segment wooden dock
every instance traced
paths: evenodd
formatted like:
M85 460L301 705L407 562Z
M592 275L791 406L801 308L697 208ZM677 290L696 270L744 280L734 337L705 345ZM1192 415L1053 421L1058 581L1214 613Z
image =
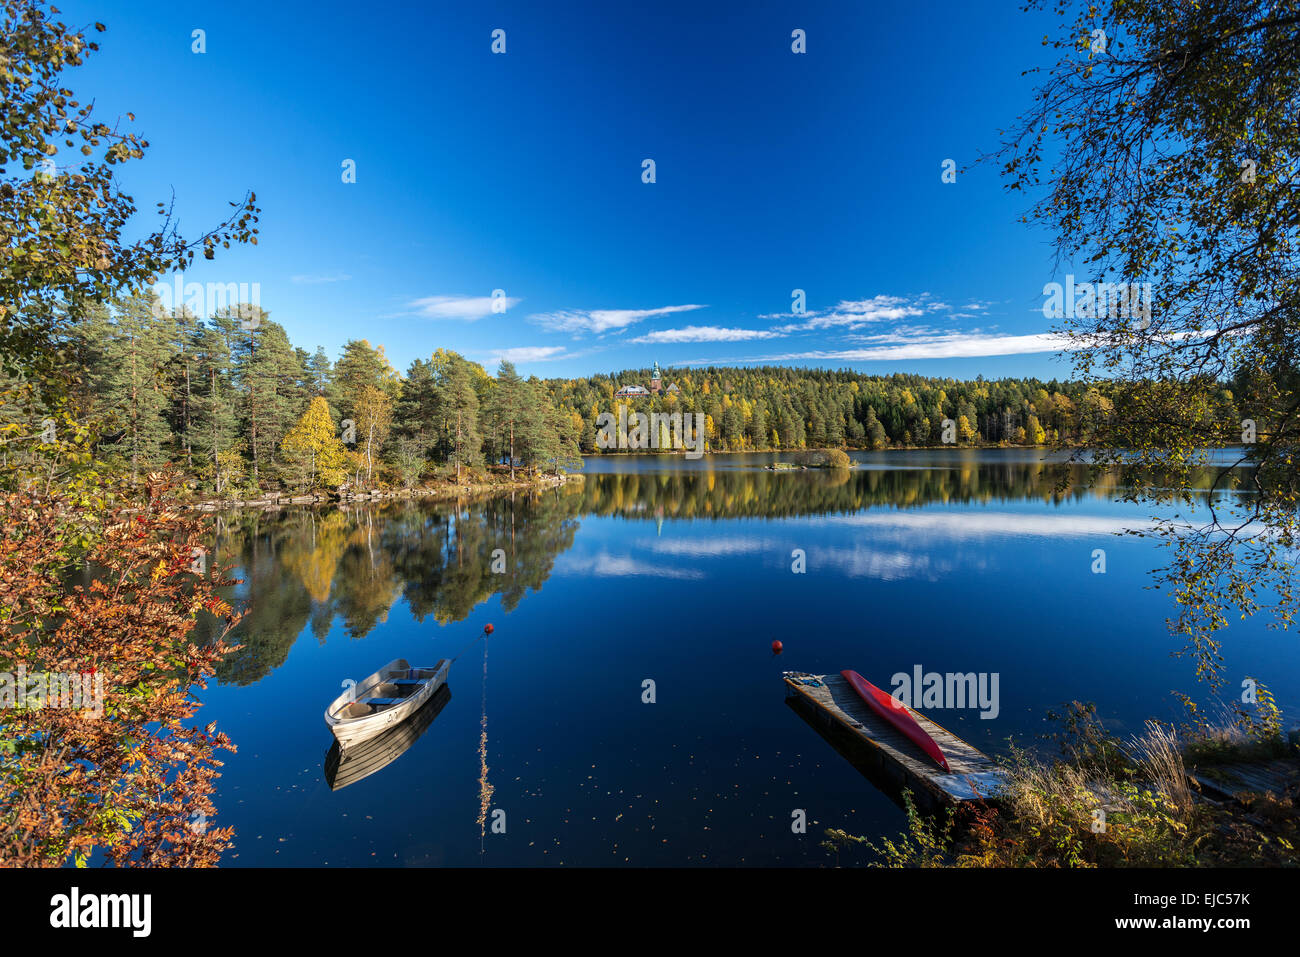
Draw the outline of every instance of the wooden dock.
M952 773L945 772L917 746L870 709L841 675L812 675L800 672L783 672L789 704L862 773L901 806L903 790L911 790L918 810L928 813L965 802L995 799L1006 780L1005 772L978 749L915 710L908 709L914 719L936 740L948 761Z
M1193 768L1188 775L1196 784L1199 794L1217 803L1232 800L1240 793L1270 793L1278 797L1300 792L1300 758L1282 758L1272 760L1208 766L1204 768Z

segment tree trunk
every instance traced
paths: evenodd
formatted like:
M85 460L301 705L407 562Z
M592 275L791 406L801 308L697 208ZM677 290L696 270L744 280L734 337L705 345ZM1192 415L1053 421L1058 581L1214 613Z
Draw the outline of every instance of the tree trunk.
M211 400L210 413L212 417L212 443L214 472L216 483L216 493L220 496L222 489L222 480L219 457L218 444L217 413L217 392L215 370L215 365L210 370L210 392Z
M252 330L250 331L249 385L250 403L250 436L252 456L254 486L260 488L257 432L255 370L255 337Z
M184 440L187 472L192 473L193 469L190 427L191 388L189 360L187 356L185 367L185 398L183 410L183 418Z
M133 336L131 358L131 389L132 398L131 421L132 445L132 483L138 482L139 439L138 434L139 414L136 351L136 341Z

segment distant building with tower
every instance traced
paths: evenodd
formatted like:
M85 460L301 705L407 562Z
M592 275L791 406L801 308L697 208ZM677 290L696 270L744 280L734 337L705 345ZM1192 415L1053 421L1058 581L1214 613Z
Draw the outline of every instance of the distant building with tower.
M675 383L668 384L666 388L663 386L661 370L656 361L652 369L649 388L638 384L621 386L615 393L615 398L641 398L663 394L679 394L680 390Z

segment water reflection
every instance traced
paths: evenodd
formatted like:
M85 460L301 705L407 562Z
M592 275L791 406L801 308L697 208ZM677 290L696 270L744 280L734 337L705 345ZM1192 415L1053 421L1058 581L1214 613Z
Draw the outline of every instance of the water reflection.
M249 610L234 635L243 647L223 661L217 676L222 683L252 684L283 664L293 643L307 628L322 644L336 621L353 640L366 637L401 600L418 623L432 617L440 626L463 620L480 604L496 596L507 614L557 572L594 579L662 578L689 581L708 576L690 560L726 558L767 551L786 544L750 529L721 536L663 534L664 521L803 518L815 527L842 527L857 537L848 548L817 542L810 557L851 577L935 578L953 571L958 554L918 554L918 539L979 543L992 537L1093 538L1149 524L1140 514L1087 514L1087 510L1051 508L1120 498L1126 479L1117 472L1086 487L1084 468L1021 450L974 452L915 451L892 457L858 455L859 467L851 470L768 471L771 455L727 456L696 461L659 457L599 459L581 484L534 494L518 494L470 503L402 502L344 508L241 512L219 517L214 552L217 563L233 565L244 582L231 596ZM578 526L585 515L655 522L654 540L638 543L635 553L619 552L602 540L572 551Z
M428 729L452 697L448 686L445 682L434 693L427 702L406 720L377 736L352 747L344 754L336 740L325 756L324 769L326 781L332 791L337 791L380 771L401 757Z
M985 450L978 453L919 451L880 461L858 456L857 467L850 470L769 471L763 467L774 455L720 456L714 468L710 459L692 463L682 458L648 457L603 460L584 482L582 509L584 514L666 518L768 518L857 512L876 506L907 508L939 504L968 505L1034 501L1050 504L1119 499L1132 478L1119 470L1090 480L1085 467L1057 461L1050 457L1034 458L1024 450ZM1199 487L1207 491L1214 482L1214 473L1207 470Z
M899 831L897 810L780 703L782 669L827 673L852 665L881 685L911 669L1000 674L1001 709L995 720L968 709L943 715L942 724L989 754L1041 732L1043 711L1070 700L1094 701L1117 734L1140 730L1147 717L1179 720L1182 708L1168 691L1194 685L1193 667L1170 656L1169 597L1146 587L1158 556L1149 540L1111 533L1146 523L1147 509L1116 501L1123 483L1057 488L1063 466L1017 451L891 455L844 474L764 471L757 457L728 456L716 466L655 458L593 463L581 486L467 504L420 502L223 516L217 557L247 581L234 596L251 611L237 637L246 644L204 694L204 708L240 746L222 770L218 806L242 839L233 863L324 866L396 863L467 865L824 865L820 844L789 833L789 809L816 805L819 825L875 836ZM322 690L393 658L458 657L457 694L406 756L367 781L331 793L320 775ZM1227 662L1234 674L1263 676L1286 711L1299 699L1290 637L1245 621L1235 625ZM491 619L498 625L482 652L469 641ZM511 809L509 833L492 827L497 809ZM647 677L659 688L653 707L641 698ZM1105 550L1107 574L1094 573L1096 550ZM459 682L475 678L481 695L465 694Z
M484 850L484 842L487 818L495 788L490 783L488 777L487 750L488 746L486 697L487 693L488 657L489 641L485 640L483 644L483 676L480 728L479 758L480 764L479 789L479 809L478 822L480 838L480 855Z
M284 663L295 639L307 628L323 644L336 618L350 638L363 638L384 621L395 604L402 599L417 622L432 617L439 625L460 621L484 600L497 595L507 613L531 590L538 590L550 575L555 557L573 544L580 499L576 489L532 495L513 495L470 505L405 502L370 507L337 509L293 509L277 513L250 511L220 517L213 551L216 563L235 565L236 576L245 580L231 596L249 610L232 637L243 647L226 658L217 671L222 683L252 684ZM210 634L212 622L201 623Z

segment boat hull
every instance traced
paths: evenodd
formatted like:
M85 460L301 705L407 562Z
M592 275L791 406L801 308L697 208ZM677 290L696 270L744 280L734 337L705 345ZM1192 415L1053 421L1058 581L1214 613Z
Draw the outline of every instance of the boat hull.
M428 729L451 697L449 686L445 681L410 718L374 737L355 744L345 751L336 740L326 754L324 765L326 782L332 790L339 790L382 770L403 755Z
M947 772L951 770L947 760L937 743L916 721L904 706L890 695L868 681L855 671L843 670L841 675L869 707L915 744Z
M434 674L423 682L400 702L369 714L353 717L344 715L344 710L354 703L364 704L373 689L411 669L404 659L397 659L367 678L352 691L339 696L326 711L325 718L342 751L376 737L397 726L416 712L446 680L449 664L445 659L431 669L415 669L421 671L432 670Z

